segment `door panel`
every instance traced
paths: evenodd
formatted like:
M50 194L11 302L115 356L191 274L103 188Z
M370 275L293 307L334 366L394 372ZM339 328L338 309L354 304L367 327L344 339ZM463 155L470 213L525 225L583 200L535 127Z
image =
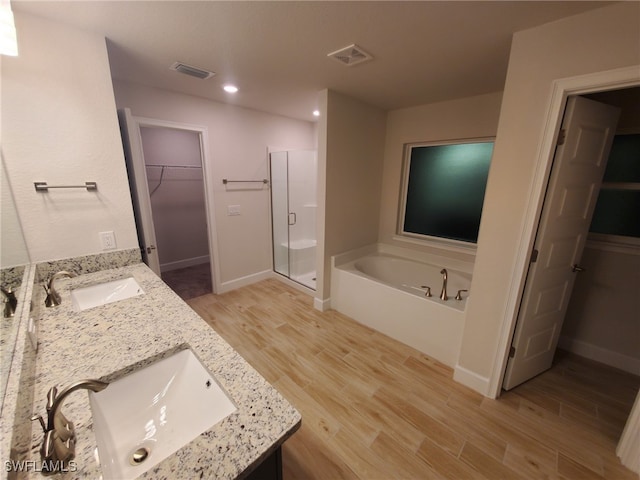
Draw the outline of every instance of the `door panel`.
M140 246L143 260L156 275L160 276L160 266L149 192L139 128L138 124L133 117L130 110L125 108L118 110L118 115L124 147L130 186Z
M512 354L506 369L503 388L509 389L548 369L551 365L575 280L576 272L571 268L580 261L615 130L620 109L580 97L570 97L567 103L562 128L565 132L565 142L557 148L534 248L539 251L536 262L530 264L512 344Z

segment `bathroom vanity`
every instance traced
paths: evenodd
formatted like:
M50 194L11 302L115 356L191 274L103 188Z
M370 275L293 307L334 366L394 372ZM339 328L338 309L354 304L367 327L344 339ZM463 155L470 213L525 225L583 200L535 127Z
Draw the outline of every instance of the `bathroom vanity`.
M214 426L203 424L202 432L145 472L138 478L253 478L281 478L280 446L301 426L301 415L229 345L143 263L57 279L55 287L61 297L61 305L45 309L42 294L37 294L38 284L34 290L34 302L43 303L39 313L36 356L31 354L26 325L22 325L14 357L21 362L21 368L12 369L2 414L2 446L5 476L13 477L5 471L10 447L12 460L19 460L30 471L19 473L18 478L43 478L37 467L40 463L39 449L43 439L43 429L38 421L30 421L30 415L39 414L47 421L47 393L54 385L60 390L80 380L93 379L114 384L125 377L189 349L211 377L206 379L207 387L215 383L234 405ZM104 426L92 414L93 402L85 389L68 394L60 408L66 418L74 424L76 436L75 458L71 474L73 478L98 478L106 472L100 467L110 460L108 451L98 451L97 437ZM71 291L132 278L143 292L111 303L103 303L81 310L71 297ZM154 461L154 442L152 434L147 462ZM117 443L121 427L117 427L110 437Z

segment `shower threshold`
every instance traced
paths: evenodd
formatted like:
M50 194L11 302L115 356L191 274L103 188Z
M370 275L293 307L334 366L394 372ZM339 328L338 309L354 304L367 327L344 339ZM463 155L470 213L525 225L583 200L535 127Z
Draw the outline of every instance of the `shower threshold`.
M314 290L316 289L316 271L310 272L300 275L293 275L289 278L301 284Z

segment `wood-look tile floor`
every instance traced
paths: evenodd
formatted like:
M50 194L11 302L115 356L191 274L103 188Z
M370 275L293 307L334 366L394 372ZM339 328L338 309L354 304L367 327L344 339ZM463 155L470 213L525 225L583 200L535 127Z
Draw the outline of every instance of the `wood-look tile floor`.
M187 302L299 410L303 418L301 428L283 446L284 480L307 479L544 479L638 479L637 475L621 465L614 451L640 384L639 378L569 354L559 354L552 369L492 401L453 381L452 369L335 311L320 312L312 308L312 298L273 279L221 295L205 295Z

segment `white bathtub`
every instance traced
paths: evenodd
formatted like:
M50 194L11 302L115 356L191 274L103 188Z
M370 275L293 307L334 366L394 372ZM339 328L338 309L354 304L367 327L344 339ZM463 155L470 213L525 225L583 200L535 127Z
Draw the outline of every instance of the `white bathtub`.
M331 281L331 307L360 322L408 345L452 367L456 365L465 319L465 308L469 292L462 292L462 300L454 300L458 290L468 290L471 282L471 265L445 263L441 257L410 258L410 251L379 245L333 257ZM446 302L439 298L443 284L442 268L447 268L448 278L447 293L449 298ZM431 286L432 297L426 297L424 286Z

